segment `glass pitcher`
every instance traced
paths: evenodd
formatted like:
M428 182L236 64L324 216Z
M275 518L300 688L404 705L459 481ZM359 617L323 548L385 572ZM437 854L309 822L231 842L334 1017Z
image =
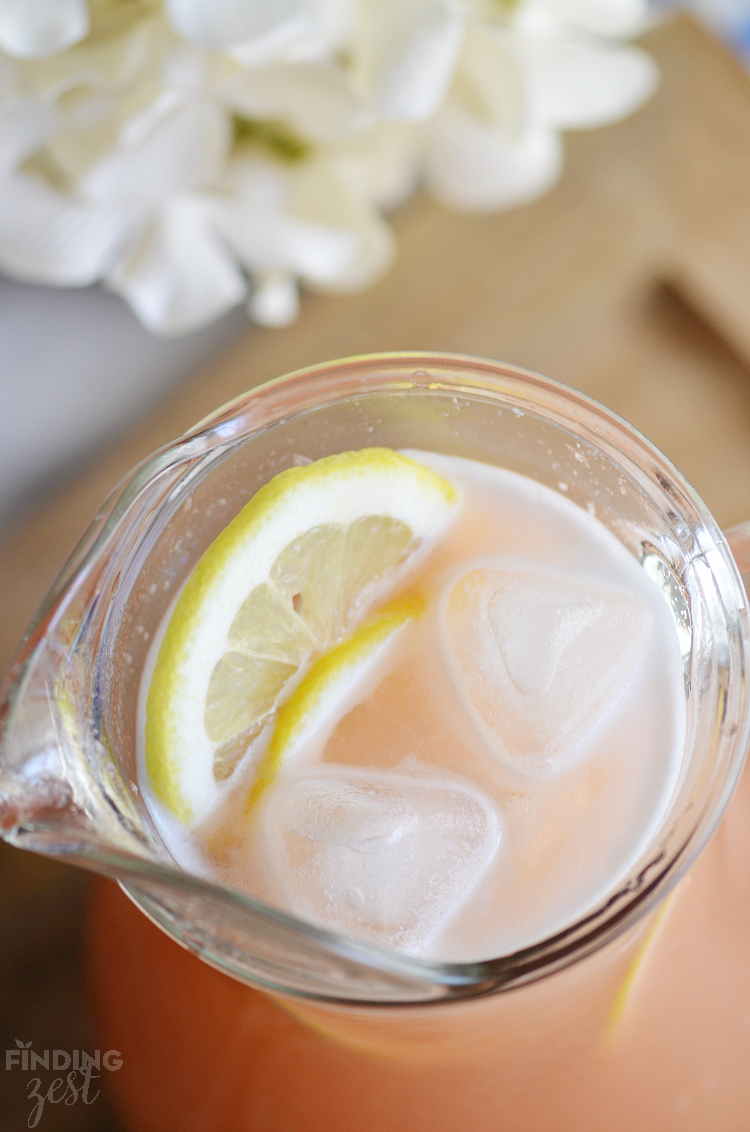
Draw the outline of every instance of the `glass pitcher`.
M750 657L750 619L740 571L750 571L750 524L723 535L700 499L664 456L625 422L579 393L512 367L464 357L413 353L361 357L315 366L262 386L223 408L139 466L112 494L76 550L33 622L6 686L1 710L0 829L12 844L73 862L118 881L132 905L111 886L100 887L93 923L93 968L105 1041L123 1054L123 1068L112 1080L127 1128L303 1132L457 1132L539 1132L745 1128L750 1103L750 925L750 786L742 785L717 835L717 827L738 782L750 738L747 668ZM208 545L257 490L281 469L328 454L375 445L422 449L485 461L535 479L594 512L660 585L673 610L683 653L688 726L683 772L668 812L648 848L626 878L579 921L521 951L478 963L444 963L398 954L324 930L177 868L142 802L136 771L136 717L141 677L153 636L180 586Z

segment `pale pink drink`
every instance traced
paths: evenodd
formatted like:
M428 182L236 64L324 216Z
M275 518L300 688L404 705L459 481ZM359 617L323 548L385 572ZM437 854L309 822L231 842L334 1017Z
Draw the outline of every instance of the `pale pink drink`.
M490 362L423 354L360 358L313 368L247 394L145 464L108 503L29 633L4 705L0 811L4 835L22 847L59 854L120 880L134 903L102 885L92 925L92 967L104 1048L120 1049L124 1064L112 1081L124 1126L140 1131L273 1132L549 1132L742 1132L750 1109L750 800L744 779L718 832L750 740L748 601L726 540L696 494L655 448L605 409L547 380ZM378 445L422 454L462 489L462 510L398 585L422 589L427 610L395 639L383 665L275 783L254 815L240 805L253 763L239 764L218 804L179 843L146 803L138 773L138 702L150 651L176 593L224 526L275 473L300 462ZM750 535L738 529L732 544L745 570L750 564Z
M265 746L261 736L222 787L223 794L189 834L152 795L143 769L140 778L155 815L181 864L319 924L411 954L466 962L514 952L568 926L610 892L654 837L677 785L685 742L684 675L678 628L661 579L640 566L594 516L553 491L520 475L465 459L412 452L459 491L460 501L446 527L380 582L380 604L405 590L423 597L426 611L398 633L385 652L325 718L256 807L246 804ZM148 665L141 697L141 725L151 669Z

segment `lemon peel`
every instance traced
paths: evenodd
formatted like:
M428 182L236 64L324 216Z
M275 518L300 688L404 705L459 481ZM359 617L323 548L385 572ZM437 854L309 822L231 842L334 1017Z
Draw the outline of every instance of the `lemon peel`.
M375 614L351 637L318 659L311 667L277 714L274 730L247 801L246 812L253 807L267 788L275 779L283 765L292 759L307 738L312 735L377 659L384 647L390 643L396 632L423 613L426 604L423 596L417 592L397 598Z
M145 765L154 794L187 825L195 822L216 799L221 783L242 753L243 737L255 735L258 725L277 711L299 670L353 633L374 602L388 596L401 577L397 569L447 521L460 499L455 488L423 464L390 449L376 448L338 454L281 472L260 489L206 550L178 598L158 654L146 702ZM232 747L228 763L221 753Z

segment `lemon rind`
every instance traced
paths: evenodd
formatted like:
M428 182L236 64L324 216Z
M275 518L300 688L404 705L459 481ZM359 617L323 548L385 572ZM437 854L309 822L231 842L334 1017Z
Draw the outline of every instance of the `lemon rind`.
M272 736L247 801L246 810L250 810L277 776L283 765L289 763L307 740L312 736L377 660L387 646L391 644L397 632L423 613L426 601L420 593L414 593L396 599L375 614L352 636L319 658L311 667L278 712Z
M215 799L219 790L212 773L213 744L206 735L203 719L209 675L226 649L229 630L241 599L268 577L272 564L283 548L313 526L328 522L349 523L367 514L387 514L408 524L416 541L432 536L450 516L459 498L455 488L426 466L391 449L374 448L328 456L310 465L285 469L260 489L206 550L182 591L165 634L154 669L146 705L146 768L154 794L184 823L190 825Z

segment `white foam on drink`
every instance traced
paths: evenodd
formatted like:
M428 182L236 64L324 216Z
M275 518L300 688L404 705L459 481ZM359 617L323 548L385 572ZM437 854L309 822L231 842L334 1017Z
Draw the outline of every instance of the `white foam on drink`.
M293 912L317 924L412 954L421 950L444 921L452 915L484 871L500 845L501 816L490 798L468 782L412 763L398 773L323 764L288 779L269 797L263 817L268 851L287 905Z

